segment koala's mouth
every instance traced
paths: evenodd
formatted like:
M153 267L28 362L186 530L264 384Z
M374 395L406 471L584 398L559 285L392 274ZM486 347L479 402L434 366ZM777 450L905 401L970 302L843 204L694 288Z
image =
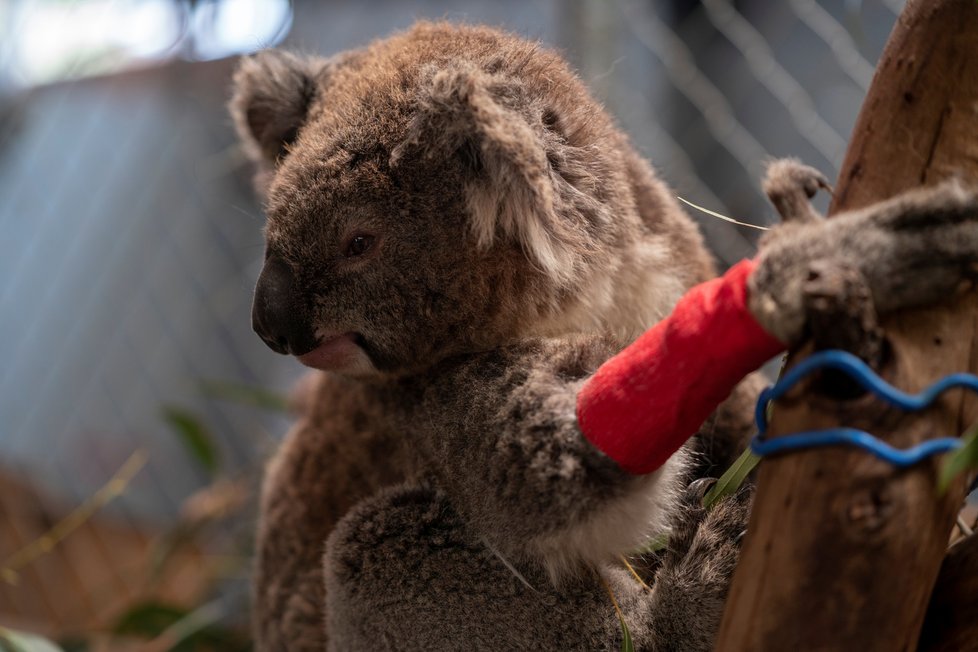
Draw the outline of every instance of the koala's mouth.
M317 346L312 350L296 357L305 366L326 371L341 371L355 365L364 358L363 337L356 333L345 333L338 335L322 338Z

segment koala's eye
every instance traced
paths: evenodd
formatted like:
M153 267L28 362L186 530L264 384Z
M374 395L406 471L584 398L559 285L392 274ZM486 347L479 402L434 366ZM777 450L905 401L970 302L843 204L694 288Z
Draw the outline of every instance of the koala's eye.
M354 235L348 242L343 255L348 258L360 256L370 250L374 243L375 237L368 235Z

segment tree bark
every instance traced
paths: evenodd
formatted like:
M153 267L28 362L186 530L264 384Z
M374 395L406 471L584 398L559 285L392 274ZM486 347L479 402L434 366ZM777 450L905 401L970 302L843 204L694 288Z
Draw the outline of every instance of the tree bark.
M938 459L901 471L860 451L827 447L765 460L761 465L751 521L718 637L718 651L850 650L871 651L916 650L921 628L955 516L966 491L963 477L943 496L936 491ZM890 37L856 125L837 185L830 213L858 208L919 185L931 185L952 176L978 184L978 3L974 0L909 0ZM978 418L978 401L961 391L950 392L926 412L909 415L886 407L871 395L840 401L820 392L825 384L802 386L775 406L769 436L844 425L860 427L897 446L907 447L933 437L960 434ZM881 322L890 350L880 374L896 386L914 393L952 371L978 371L978 295L973 291L935 307L888 316ZM810 346L789 356L791 365L812 350Z

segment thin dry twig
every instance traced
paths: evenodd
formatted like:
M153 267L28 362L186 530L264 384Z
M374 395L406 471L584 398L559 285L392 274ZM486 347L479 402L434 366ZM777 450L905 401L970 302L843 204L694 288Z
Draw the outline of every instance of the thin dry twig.
M42 535L7 558L0 566L0 578L10 584L16 584L20 570L52 550L62 541L90 519L95 513L124 492L126 488L136 474L141 470L148 460L148 456L142 449L138 449L127 459L113 476L100 489Z
M642 586L647 590L651 591L651 587L645 582L633 567L628 561L626 557L623 554L620 558L627 569L638 582Z
M974 534L974 530L966 523L963 517L959 514L957 517L957 525L960 531L965 538Z
M738 225L764 231L770 230L766 227L739 221L711 210L705 208L691 202L677 195L676 198L682 202L702 212L722 220Z

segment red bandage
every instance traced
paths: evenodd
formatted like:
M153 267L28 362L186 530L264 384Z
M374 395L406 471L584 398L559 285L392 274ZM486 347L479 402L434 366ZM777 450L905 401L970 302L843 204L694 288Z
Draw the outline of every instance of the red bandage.
M583 387L577 398L577 415L579 426L588 440L629 472L639 474L655 471L692 436L722 401L728 397L738 382L784 349L784 345L761 328L748 310L746 281L755 266L753 261L745 260L732 267L724 276L695 286L681 298L670 315L645 333L631 345L602 365Z

